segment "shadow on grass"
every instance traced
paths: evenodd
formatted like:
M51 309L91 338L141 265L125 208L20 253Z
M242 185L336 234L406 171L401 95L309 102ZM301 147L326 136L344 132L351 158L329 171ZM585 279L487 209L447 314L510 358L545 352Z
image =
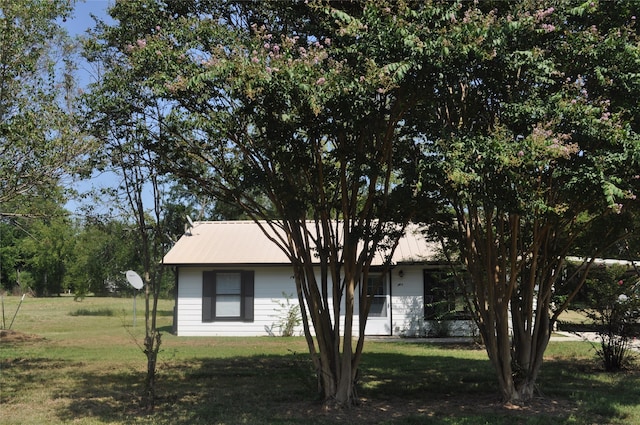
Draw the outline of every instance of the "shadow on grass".
M96 417L100 422L170 424L248 423L253 424L305 424L312 423L300 408L306 409L308 414L320 406L314 398L314 392L308 386L312 377L308 361L293 355L283 356L263 356L216 359L196 359L186 362L174 362L162 365L158 370L157 402L155 412L149 416L141 409L139 396L142 392L144 372L122 371L107 373L86 373L77 375L69 407L59 413L59 419L65 423L81 417Z
M639 423L640 415L639 403L640 397L640 370L636 369L623 371L616 373L605 372L597 359L579 362L567 360L559 360L547 361L543 366L543 372L538 382L545 396L554 399L571 399L578 407L579 411L583 412L585 416L592 415L596 418L602 418L602 423L611 423L607 421L614 418L620 423ZM638 418L634 421L627 421L625 414L621 412L621 408L632 408Z
M638 388L639 378L637 373L630 380L610 381L583 371L574 363L551 361L545 365L541 385L549 390L544 398L537 399L530 406L507 410L499 401L495 378L487 360L469 359L443 355L410 356L390 353L364 353L359 381L361 406L345 411L324 410L315 390L315 378L307 355L261 356L218 359L209 358L165 364L159 369L157 410L151 415L144 414L138 405L144 377L142 372L130 370L83 372L81 368L72 376L75 382L67 397L71 400L67 408L58 413L64 423L82 417L93 417L102 422L172 424L328 424L349 422L355 424L383 423L388 424L465 424L480 423L503 424L571 424L604 423L620 414L615 407L621 404L636 404L640 396Z

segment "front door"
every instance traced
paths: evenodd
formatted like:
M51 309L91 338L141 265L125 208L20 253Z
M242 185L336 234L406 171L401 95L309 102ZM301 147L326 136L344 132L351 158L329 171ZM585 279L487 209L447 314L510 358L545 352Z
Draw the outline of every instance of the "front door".
M365 335L391 335L391 319L390 302L389 279L381 274L374 274L369 276L367 284L369 294L373 294L373 298L365 330Z

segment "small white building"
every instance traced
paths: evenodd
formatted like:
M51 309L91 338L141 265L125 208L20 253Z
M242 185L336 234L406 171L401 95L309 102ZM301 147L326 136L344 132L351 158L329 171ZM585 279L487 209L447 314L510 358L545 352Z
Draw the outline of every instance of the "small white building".
M282 318L282 306L288 301L294 305L298 302L291 264L284 253L265 235L260 227L253 221L222 221L218 222L196 222L164 257L164 264L173 268L176 275L176 295L174 317L174 332L180 336L262 336L277 333L275 326ZM469 321L465 315L463 299L450 276L450 268L437 260L437 246L427 242L417 226L410 226L398 246L392 259L392 267L388 273L370 277L370 284L380 282L366 327L366 335L425 336L457 336L470 334ZM358 329L356 316L354 329Z

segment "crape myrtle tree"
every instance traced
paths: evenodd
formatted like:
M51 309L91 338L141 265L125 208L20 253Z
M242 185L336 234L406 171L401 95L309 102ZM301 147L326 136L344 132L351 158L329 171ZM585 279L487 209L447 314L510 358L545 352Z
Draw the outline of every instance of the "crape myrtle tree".
M103 30L99 43L131 75L131 90L151 92L166 111L157 124L168 136L164 140L150 139L147 144L163 158L167 171L204 191L218 202L233 205L256 222L292 262L306 339L317 374L319 393L329 403L344 406L355 404L357 372L363 349L366 320L371 303L366 284L374 258L381 256L389 268L389 259L415 208L419 184L416 170L420 147L404 116L420 96L417 86L401 82L411 77L404 59L404 32L393 24L396 16L378 2L365 3L275 2L170 2L118 1L109 12L119 23ZM106 70L119 78L124 69ZM113 102L128 102L127 93ZM446 18L434 12L434 20Z
M433 183L428 188L440 198L442 216L432 228L440 239L456 242L457 251L450 256L461 260L471 280L470 303L505 402L523 402L532 398L553 325L584 282L586 272L577 280L563 274L566 256L580 252L586 263L579 269L587 272L594 258L634 231L629 225L637 205L640 177L637 101L640 87L638 29L634 2L587 2L583 4L534 2L465 2L451 19L462 24L447 35L451 41L442 69L433 105L435 113L425 113L425 137L429 141L425 181ZM567 294L560 303L553 304L555 291ZM570 281L577 286L563 288Z

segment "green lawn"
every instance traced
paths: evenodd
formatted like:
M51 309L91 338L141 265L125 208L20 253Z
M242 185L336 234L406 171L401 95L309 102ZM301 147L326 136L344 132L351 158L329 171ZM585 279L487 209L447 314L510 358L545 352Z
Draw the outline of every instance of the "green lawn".
M159 324L164 329L158 384L158 405L155 414L147 415L139 411L138 404L146 363L144 355L138 346L144 333L143 301L138 299L137 325L133 328L132 299L90 298L75 303L72 297L42 299L26 298L13 324L13 334L3 334L0 350L0 424L7 424L332 424L343 423L366 424L640 424L640 373L636 370L610 376L600 370L591 345L583 342L551 342L540 381L540 395L530 406L502 406L499 402L495 379L484 350L474 346L450 346L420 343L410 340L395 342L366 342L359 383L361 406L345 411L325 411L316 396L314 377L303 338L187 338L170 335L173 302L163 301L160 306ZM6 324L10 323L20 298L4 298Z

